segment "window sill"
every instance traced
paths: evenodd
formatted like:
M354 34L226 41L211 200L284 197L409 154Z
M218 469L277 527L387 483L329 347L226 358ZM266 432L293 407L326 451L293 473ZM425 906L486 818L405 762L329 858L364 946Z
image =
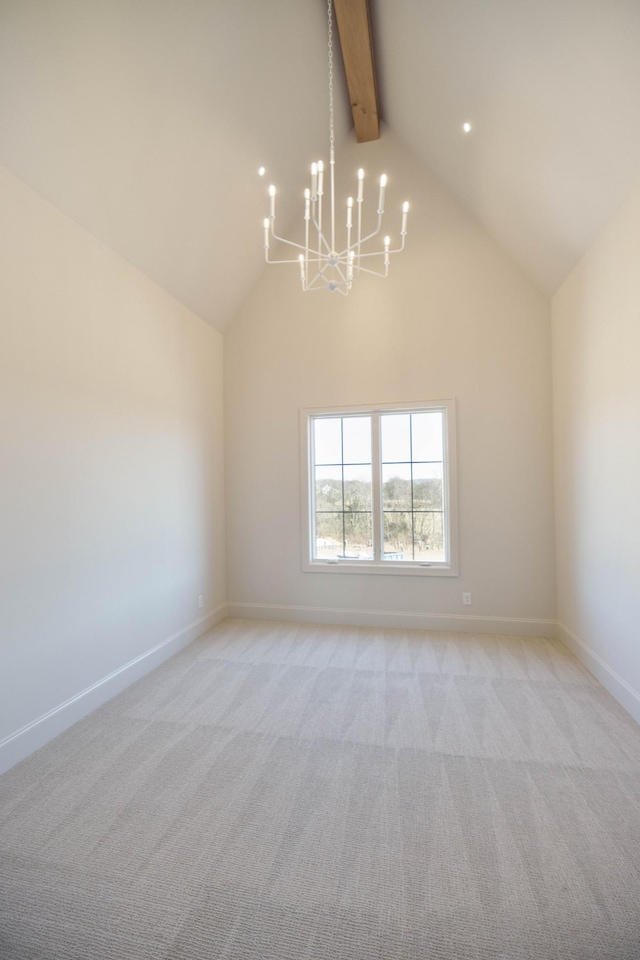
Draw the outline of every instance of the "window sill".
M457 567L450 563L439 563L423 564L419 562L403 561L397 561L329 560L315 560L302 563L303 572L324 573L334 574L339 573L402 576L458 577Z

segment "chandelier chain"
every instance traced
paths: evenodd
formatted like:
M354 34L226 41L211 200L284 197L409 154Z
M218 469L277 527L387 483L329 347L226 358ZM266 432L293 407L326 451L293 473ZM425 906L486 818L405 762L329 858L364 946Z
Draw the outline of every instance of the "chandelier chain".
M328 65L329 87L329 117L331 158L334 154L334 113L333 90L333 49L332 26L332 0L327 0L328 18Z

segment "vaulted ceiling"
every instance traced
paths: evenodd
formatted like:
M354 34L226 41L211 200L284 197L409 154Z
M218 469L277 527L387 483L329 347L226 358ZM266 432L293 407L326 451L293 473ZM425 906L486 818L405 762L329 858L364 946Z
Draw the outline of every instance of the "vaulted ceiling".
M263 268L260 223L265 209L264 184L256 175L259 164L288 191L281 213L290 214L304 184L309 161L327 153L326 13L323 0L5 0L0 0L0 162L209 322L222 330L231 320ZM640 171L640 2L629 0L370 0L382 117L388 128L436 173L543 290L552 293L609 220ZM338 143L351 136L348 100L339 73ZM461 131L465 120L473 125L469 135Z

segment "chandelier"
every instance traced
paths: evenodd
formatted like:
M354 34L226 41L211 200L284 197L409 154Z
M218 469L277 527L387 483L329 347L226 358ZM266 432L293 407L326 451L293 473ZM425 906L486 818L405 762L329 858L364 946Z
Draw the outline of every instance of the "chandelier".
M328 20L329 138L329 187L328 208L325 200L324 165L322 160L312 163L310 186L304 190L304 244L278 236L275 231L276 209L276 186L269 185L269 216L263 220L265 259L267 263L298 263L303 292L323 289L348 295L354 280L362 274L388 277L390 256L404 250L409 203L403 202L399 246L391 249L391 238L385 235L381 246L374 250L372 241L381 234L387 176L383 173L379 180L377 223L373 231L363 236L364 169L358 169L356 195L347 198L345 224L342 244L338 246L336 240L335 163L334 133L332 6L332 0L327 0ZM269 252L272 239L300 251L295 259L270 259Z

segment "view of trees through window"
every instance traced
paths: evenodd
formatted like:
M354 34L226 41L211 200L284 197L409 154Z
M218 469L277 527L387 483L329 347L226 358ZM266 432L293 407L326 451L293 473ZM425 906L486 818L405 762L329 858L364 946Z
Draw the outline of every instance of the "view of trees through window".
M372 418L368 416L351 416L347 417L315 418L314 423L316 542L316 557L331 559L343 557L373 559L372 488Z
M380 460L375 464L372 460L372 416L316 417L313 421L315 512L315 557L319 559L374 559L374 482L378 483L382 518L381 559L392 561L445 562L443 511L443 415L441 409L421 412L379 414Z

